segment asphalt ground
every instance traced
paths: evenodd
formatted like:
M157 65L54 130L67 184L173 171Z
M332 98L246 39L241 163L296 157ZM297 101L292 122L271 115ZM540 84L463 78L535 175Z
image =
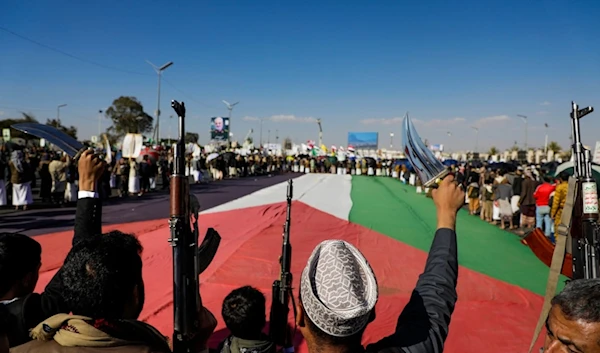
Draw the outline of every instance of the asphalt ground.
M10 207L6 207L0 210L0 232L19 232L31 236L53 233L72 229L74 223L75 205L59 207L40 203L37 199L32 208L25 211L21 210L17 211ZM104 202L102 221L103 225L118 224L169 218L169 194L167 190L158 190L139 197L133 196L121 198L113 196ZM192 193L198 198L202 211L239 198L270 186L304 174L296 173L285 173L287 174L230 179L202 184L191 185ZM282 201L286 200L285 195L281 195Z

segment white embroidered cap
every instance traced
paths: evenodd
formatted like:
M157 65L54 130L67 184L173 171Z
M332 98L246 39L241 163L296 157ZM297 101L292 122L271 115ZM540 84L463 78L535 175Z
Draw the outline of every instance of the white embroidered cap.
M370 265L360 251L350 243L340 240L326 240L318 245L313 251L303 272L301 278L300 290L303 307L311 321L320 329L330 335L338 337L346 337L354 335L361 330L368 324L370 315L378 299L378 289L375 275Z

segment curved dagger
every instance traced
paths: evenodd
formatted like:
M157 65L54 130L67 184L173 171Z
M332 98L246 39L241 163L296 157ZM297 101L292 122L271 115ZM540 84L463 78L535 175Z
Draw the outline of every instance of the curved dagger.
M403 121L402 132L402 137L403 151L409 161L416 172L424 187L430 187L434 186L450 173L450 170L441 163L427 147L423 142L417 132L407 112Z

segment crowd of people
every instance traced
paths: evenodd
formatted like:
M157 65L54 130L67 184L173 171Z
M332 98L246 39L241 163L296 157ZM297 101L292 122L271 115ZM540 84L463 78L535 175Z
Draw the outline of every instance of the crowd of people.
M78 183L78 169L69 156L64 153L41 147L30 147L23 149L6 150L0 147L0 207L13 207L17 210L27 210L34 202L34 195L40 202L58 207L77 201ZM111 158L107 159L108 165L99 182L99 194L101 199L106 199L112 196L118 197L141 196L152 191L168 189L173 157L171 152L165 150L152 154L145 154L137 158L122 158L119 153L112 152ZM259 155L242 156L234 153L225 152L212 159L208 159L209 155L205 152L196 157L189 154L187 158L188 175L197 183L222 180L228 178L253 176L279 172L284 168L285 158Z
M550 240L554 241L554 230L558 224L565 200L568 175L564 174L550 177L534 167L517 167L513 172L502 169L493 169L489 166L474 167L468 164L452 166L458 182L464 186L470 214L477 215L483 220L525 236L532 228L540 228ZM383 176L396 177L408 183L412 173L409 166L393 159L353 158L342 160L329 156L316 157L307 155L280 157L256 153L244 156L226 150L221 153L192 155L187 156L188 175L197 183L288 171L304 173L324 173ZM15 150L10 153L0 153L0 206L12 205L16 209L27 209L33 202L33 189L39 184L39 199L59 206L77 201L78 183L78 170L67 155L40 148L26 150ZM162 150L153 155L146 154L137 159L121 157L114 152L101 179L99 190L100 198L105 199L113 195L120 197L140 196L158 189L168 189L173 157L170 151Z
M568 173L563 172L555 177L533 166L517 166L513 172L505 169L492 169L488 166L474 167L467 164L460 166L454 166L456 179L466 191L466 201L470 214L478 216L483 220L493 224L498 224L503 229L511 230L522 236L537 228L541 229L550 240L554 243L554 231L558 226L567 196Z
M102 201L99 197L99 186L107 171L107 164L88 150L78 161L78 197L72 247L64 262L42 293L33 293L39 277L42 247L35 239L22 234L6 233L0 235L0 352L105 352L117 350L127 352L171 352L169 340L151 326L137 319L144 305L144 279L142 275L142 245L134 235L113 231L105 234L101 233ZM324 241L316 246L300 275L295 322L311 352L442 352L457 299L458 261L456 227L456 213L464 206L465 193L460 185L466 183L459 172L456 177L448 176L431 194L437 210L437 227L423 274L419 278L409 302L399 317L395 331L382 340L363 347L362 336L367 326L376 319L374 310L379 294L376 276L363 254L349 242L333 239ZM221 315L231 335L217 347L208 347L208 342L217 324L216 316L204 307L200 314L200 328L196 343L196 352L274 352L278 349L264 332L267 308L264 294L248 283L224 297ZM592 352L597 350L600 337L600 305L597 294L600 289L600 280L578 280L570 283L563 292L554 298L547 323L548 333L545 344L547 352L577 351ZM283 347L287 353L291 347Z

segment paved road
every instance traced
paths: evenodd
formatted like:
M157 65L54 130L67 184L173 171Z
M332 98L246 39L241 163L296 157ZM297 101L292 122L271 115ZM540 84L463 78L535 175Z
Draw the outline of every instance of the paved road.
M20 232L32 236L68 230L73 228L74 221L75 207L65 207L61 208L53 208L33 209L25 211L3 211L0 215L0 232ZM169 218L169 196L167 191L157 191L140 197L113 198L105 202L103 209L103 225ZM192 186L192 192L198 197L203 211L249 194L266 187L282 182L292 177L296 177L302 174L283 174L285 175L264 176L253 178L244 178L228 180L206 184ZM285 201L285 194L280 198Z

